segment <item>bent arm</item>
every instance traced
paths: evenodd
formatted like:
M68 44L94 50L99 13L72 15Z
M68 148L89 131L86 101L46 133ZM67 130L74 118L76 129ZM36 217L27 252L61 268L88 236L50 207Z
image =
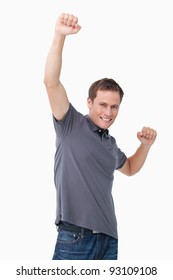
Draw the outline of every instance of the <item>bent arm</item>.
M148 127L149 128L144 127L141 132L138 132L137 136L141 143L137 150L136 151L132 156L128 158L123 166L119 171L128 176L131 176L135 174L140 171L140 170L143 166L145 162L150 149L155 140L157 135L156 131Z
M144 164L148 154L150 147L146 146L145 146L141 144L134 154L131 157L127 158L126 162L125 163L121 169L119 169L119 171L128 176L131 176L135 174L140 171L140 170Z

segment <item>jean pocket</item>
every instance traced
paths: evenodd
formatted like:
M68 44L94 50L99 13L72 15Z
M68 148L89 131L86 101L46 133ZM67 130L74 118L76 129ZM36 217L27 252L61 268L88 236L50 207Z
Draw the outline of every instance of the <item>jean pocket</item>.
M64 230L59 230L57 242L58 240L58 243L65 244L73 244L77 242L80 238L80 234L78 233L73 232Z

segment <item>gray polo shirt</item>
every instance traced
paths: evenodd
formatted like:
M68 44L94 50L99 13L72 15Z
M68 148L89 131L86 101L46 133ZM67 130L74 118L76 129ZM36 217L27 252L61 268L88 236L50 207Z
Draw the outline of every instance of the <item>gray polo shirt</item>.
M57 207L56 212L56 219L55 223L58 225L59 221L63 220L75 225L101 232L116 238L118 237L117 228L117 224L112 193L112 188L114 176L114 171L122 167L126 160L126 155L117 147L115 139L109 135L108 130L99 133L98 127L92 122L88 116L85 116L75 110L71 103L69 109L62 121L58 121L53 118L56 135L56 148L54 170L54 177L57 197L56 198Z

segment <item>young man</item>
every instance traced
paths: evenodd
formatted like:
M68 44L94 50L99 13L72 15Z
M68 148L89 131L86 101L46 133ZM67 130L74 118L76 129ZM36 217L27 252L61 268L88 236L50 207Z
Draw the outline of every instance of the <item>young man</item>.
M67 35L76 34L81 28L78 24L78 18L72 15L66 14L61 14L56 23L55 34L47 59L45 70L45 84L49 99L53 115L53 120L57 138L55 160L54 174L57 197L56 224L58 228L58 236L55 248L53 259L90 260L98 259L103 260L113 260L117 259L118 249L118 240L117 225L112 194L112 190L114 171L118 170L126 175L131 176L140 170L144 163L151 146L154 142L156 138L156 131L148 127L144 127L137 135L140 145L137 150L132 156L127 158L125 154L117 147L115 139L109 135L108 129L114 122L118 114L119 109L124 93L120 86L112 79L105 78L95 82L90 87L87 102L89 110L89 114L85 116L75 110L69 101L65 89L60 81L60 75L62 63L62 53L65 39Z

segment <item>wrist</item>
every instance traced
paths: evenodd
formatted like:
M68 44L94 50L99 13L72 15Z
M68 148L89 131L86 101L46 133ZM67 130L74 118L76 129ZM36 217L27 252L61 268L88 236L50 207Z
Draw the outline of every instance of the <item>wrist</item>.
M145 143L141 143L140 146L140 148L144 150L149 151L150 147L151 149L151 144Z
M56 31L54 35L54 41L64 41L66 36L66 35L63 34L57 31Z
M53 40L52 45L53 48L58 49L62 51L64 44L65 38L65 37L67 37L62 34L58 33L59 34L55 33Z

